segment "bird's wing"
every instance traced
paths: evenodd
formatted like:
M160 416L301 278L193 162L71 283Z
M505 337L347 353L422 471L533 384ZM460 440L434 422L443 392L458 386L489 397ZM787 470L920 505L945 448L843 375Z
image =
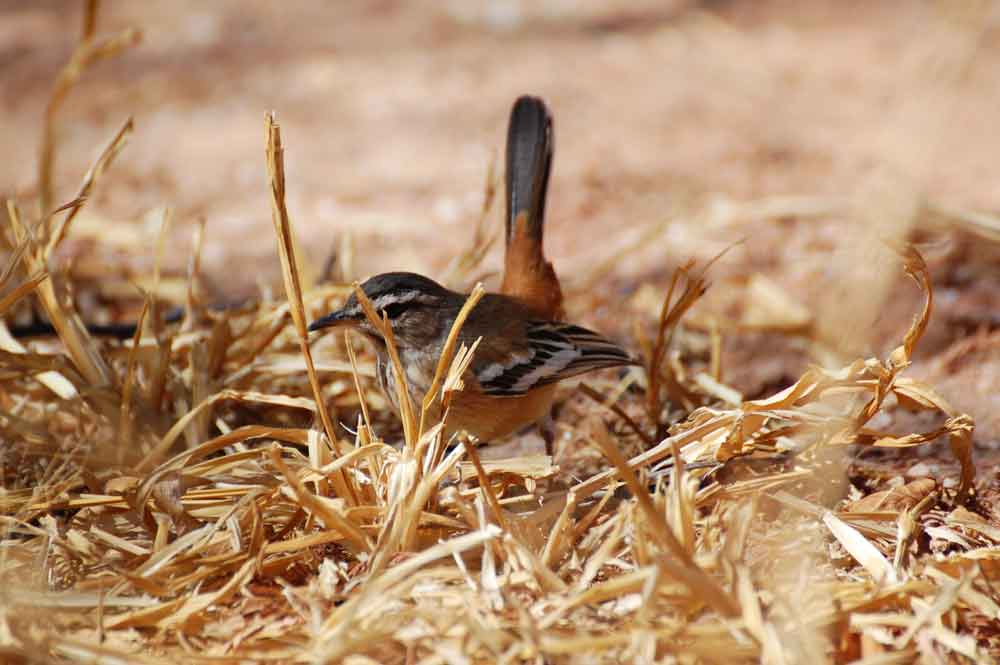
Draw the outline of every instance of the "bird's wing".
M575 325L549 321L532 321L527 324L524 337L502 355L483 356L473 362L472 370L482 391L488 394L499 396L521 395L534 388L557 382L570 377L593 370L637 363L618 345L597 333Z

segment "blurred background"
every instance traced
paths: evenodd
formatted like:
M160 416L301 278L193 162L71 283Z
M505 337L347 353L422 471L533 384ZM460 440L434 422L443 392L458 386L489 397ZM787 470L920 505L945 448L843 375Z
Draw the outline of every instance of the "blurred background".
M351 279L402 268L444 278L455 256L471 245L491 169L500 174L508 108L519 93L544 96L555 116L556 154L548 208L547 250L568 288L570 317L628 338L632 319L655 317L673 270L693 259L701 266L728 248L709 271L712 289L691 314L692 325L724 335L724 379L750 398L790 384L808 362L835 363L890 350L902 337L922 298L888 247L903 240L917 242L933 273L937 308L914 370L978 420L977 444L990 447L1000 441L1000 238L997 117L1000 112L1000 12L988 2L605 1L392 2L275 3L262 0L143 2L103 1L95 34L108 36L133 25L142 31L141 43L87 70L54 115L58 144L54 169L54 204L72 199L86 170L128 116L136 130L84 209L58 259L66 278L93 283L97 299L114 300L151 275L162 206L173 209L163 265L182 284L197 224L206 224L201 266L219 298L233 299L265 292L280 280L264 161L263 114L275 110L285 135L289 209L305 258L315 271L336 255L340 277ZM27 204L37 198L39 140L53 83L78 41L84 2L0 1L1 125L0 192ZM493 285L501 250L495 244L478 273ZM489 231L501 229L502 199L491 209Z

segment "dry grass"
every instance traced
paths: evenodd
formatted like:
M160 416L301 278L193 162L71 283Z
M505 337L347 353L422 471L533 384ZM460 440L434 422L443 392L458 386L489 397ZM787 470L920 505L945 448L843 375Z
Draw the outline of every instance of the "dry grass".
M1000 649L1000 528L975 513L971 422L931 388L904 375L933 310L926 265L913 249L900 250L901 262L926 299L899 346L886 357L859 359L835 370L812 367L793 385L766 399L744 401L723 383L716 340L706 369L686 365L673 333L708 284L689 267L677 273L655 323L636 322L646 367L587 385L587 416L567 425L570 444L602 452L578 480L542 456L483 462L469 445L449 446L431 413L444 413L473 349L447 347L427 403L404 407L402 446L390 446L377 434L392 417L372 386L372 356L338 340L319 346L324 362L314 362L306 330L309 318L334 306L352 287L306 284L296 261L294 235L285 205L283 150L275 117L266 116L266 162L287 300L212 313L188 290L188 318L179 330L164 326L155 301L142 310L147 323L125 344L98 343L82 327L65 282L50 274L50 256L130 129L127 124L103 152L73 202L50 214L46 199L30 222L12 200L6 206L10 263L0 279L0 313L34 296L53 322L62 345L55 351L28 350L4 332L0 534L0 652L5 662L281 662L410 663L625 662L903 663L922 655L929 662L985 662ZM957 479L924 479L846 501L844 459L858 448L919 446L946 437L962 470ZM940 424L924 432L883 432L880 415L903 408L940 415ZM94 42L92 11L71 68L118 50L120 41ZM489 241L481 226L473 247L454 269L470 276ZM49 138L54 110L79 69L66 70L45 119ZM41 180L50 178L55 151L46 137ZM629 459L622 453L639 442L643 451ZM625 421L626 434L608 427Z

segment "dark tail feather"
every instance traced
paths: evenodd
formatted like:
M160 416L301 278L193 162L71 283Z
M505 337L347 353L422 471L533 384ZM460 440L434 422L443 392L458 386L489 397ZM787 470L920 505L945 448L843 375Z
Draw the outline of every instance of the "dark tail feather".
M561 291L558 279L552 266L545 258L543 248L543 228L545 201L553 154L552 119L543 101L534 97L522 96L515 103L511 111L507 141L506 170L506 242L503 279L501 292L519 299L534 310L541 318L558 320L563 317Z
M506 237L508 244L516 231L517 224L524 224L525 236L541 239L546 194L551 166L553 150L552 122L551 117L543 101L537 97L522 96L515 102L510 115L507 143L506 162Z

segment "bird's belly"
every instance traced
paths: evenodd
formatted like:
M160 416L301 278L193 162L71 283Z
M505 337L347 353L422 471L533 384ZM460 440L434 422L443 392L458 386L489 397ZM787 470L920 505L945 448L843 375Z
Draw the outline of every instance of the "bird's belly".
M487 396L480 393L469 392L455 393L448 416L447 429L448 433L464 430L475 436L482 443L494 443L507 436L542 419L549 414L555 393L556 385L548 385L534 390L525 395L506 397Z
M506 397L487 396L478 391L468 390L453 393L445 430L445 437L463 430L474 436L483 444L493 443L523 428L540 420L549 414L554 397L556 388L554 384L538 388L525 395ZM391 361L387 358L378 357L376 373L381 390L399 415L400 409L395 376ZM408 371L407 380L412 408L418 419L426 388L421 380L424 376L411 376ZM428 415L428 426L436 424L440 417L439 403L435 402Z
M388 399L398 416L400 412L399 395L396 386L396 377L391 360L380 355L377 359L376 374L379 386L384 396ZM406 381L412 409L418 416L427 387L422 380L423 376L415 376L412 371L407 371Z

